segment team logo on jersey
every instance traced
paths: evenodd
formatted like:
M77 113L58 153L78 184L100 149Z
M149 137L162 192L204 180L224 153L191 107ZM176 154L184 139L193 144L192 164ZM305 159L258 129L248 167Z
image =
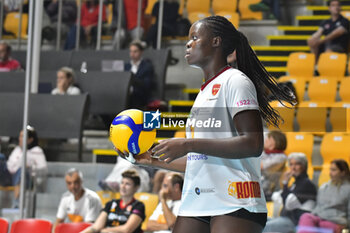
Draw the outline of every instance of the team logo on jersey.
M229 181L228 190L228 195L235 197L237 199L256 198L260 198L261 196L260 186L259 182L250 181L242 182L233 182Z
M214 95L215 96L218 92L220 90L221 84L214 84L212 88L212 95Z
M131 212L132 208L132 206L130 205L128 206L127 206L126 210L129 212Z
M195 190L194 190L197 195L199 195L205 193L215 193L215 189L213 188L203 188L195 187Z
M117 203L115 202L113 202L110 209L111 212L115 212L116 206L117 208Z

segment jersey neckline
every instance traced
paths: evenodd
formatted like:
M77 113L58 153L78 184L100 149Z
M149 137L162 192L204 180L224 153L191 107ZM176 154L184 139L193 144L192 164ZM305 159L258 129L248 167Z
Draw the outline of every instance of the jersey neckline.
M221 74L227 70L231 68L231 67L227 65L226 67L225 67L220 71L213 77L208 80L203 84L202 83L201 90L202 92L206 86Z

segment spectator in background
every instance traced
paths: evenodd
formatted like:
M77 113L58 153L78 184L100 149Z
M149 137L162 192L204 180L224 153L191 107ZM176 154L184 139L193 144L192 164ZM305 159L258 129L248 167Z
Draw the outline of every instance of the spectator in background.
M302 153L291 153L288 157L289 171L285 172L282 179L283 187L282 191L274 193L272 198L276 204L283 203L283 207L280 214L281 217L270 219L267 222L264 232L280 232L285 233L294 232L300 217L304 213L311 212L313 209L316 203L317 188L308 177L307 172L308 162L306 156ZM288 184L291 177L294 177L294 182L289 188Z
M164 3L163 19L162 30L162 36L175 36L177 32L177 21L179 17L178 13L179 9L179 4L177 0L165 0ZM147 33L146 39L147 45L150 45L154 48L156 48L157 42L157 37L159 18L158 20L159 10L159 1L157 1L154 5L152 11L152 16L156 18L156 22L152 25Z
M7 43L3 41L0 41L0 73L1 71L5 72L19 70L21 69L21 66L19 62L11 57L11 50L12 52L11 46Z
M46 0L45 7L45 11L49 17L50 19L50 25L43 28L42 35L43 39L46 39L50 41L56 39L56 35L58 28L58 15L59 1L57 0ZM66 38L67 35L70 28L75 24L77 16L77 6L76 1L67 0L63 0L62 3L62 13L61 34L61 38Z
M141 41L135 39L129 46L130 62L125 64L125 71L132 71L133 77L131 83L130 107L143 109L151 99L152 95L151 90L154 90L156 84L154 81L154 69L151 61L142 57L144 49L144 46Z
M27 158L26 165L28 169L26 173L26 186L29 187L30 185L30 174L35 175L34 178L38 185L44 184L44 180L47 174L47 164L45 155L42 149L38 144L39 139L36 132L34 128L30 126L27 126ZM3 181L9 178L12 179L12 184L14 187L14 200L12 206L14 208L18 208L19 202L20 187L22 158L23 154L22 152L23 142L23 131L21 131L18 138L19 143L14 149L11 153L6 163L6 167L2 167L0 170L1 171L0 176Z
M165 176L163 180L162 187L159 193L159 198L160 202L154 211L152 215L151 215L147 224L147 230L156 233L171 233L171 229L172 229L175 223L179 209L181 201L181 197L183 184L183 177L179 174L171 172Z
M264 150L261 156L261 163L262 183L262 187L264 191L267 200L271 200L271 196L274 191L279 191L280 187L279 181L284 168L285 168L285 164L287 157L284 152L285 148L286 150L287 142L286 137L284 133L280 131L270 131L265 138L264 145Z
M87 228L80 233L110 232L117 232L138 233L142 233L141 225L145 218L145 207L143 203L135 199L134 195L138 189L140 184L140 178L135 170L128 170L122 173L122 177L123 177L120 188L120 199L115 199L107 203L104 208L95 222L92 226Z
M138 13L138 0L124 0L124 9L126 21L126 26L127 32L130 37L131 40L134 40L142 38L144 30L143 28L144 26L144 14L147 4L147 0L142 0L141 13L141 25L140 30L139 32L137 27Z
M81 7L80 36L80 41L85 42L92 46L96 46L97 36L97 28L99 13L99 0L85 0ZM76 36L77 25L74 25L70 30L68 34L66 42L64 48L66 50L70 50L75 48ZM102 22L107 22L106 11L106 7L107 6L103 5L102 14Z
M304 213L300 218L298 226L298 233L321 232L340 233L345 228L349 227L350 221L350 174L349 167L346 161L342 159L336 159L331 162L330 169L330 176L331 180L320 187L317 196L317 201L316 206L311 213Z
M57 87L52 90L51 94L56 95L79 95L81 92L79 88L75 86L74 85L74 70L68 67L63 67L57 71Z
M52 232L54 232L57 225L64 222L66 218L70 222L94 222L98 216L102 208L101 200L98 195L93 191L89 189L83 187L83 176L82 172L75 168L71 168L66 172L65 179L68 191L63 194L61 198Z
M144 169L140 167L132 165L123 159L119 157L117 157L117 162L114 167L110 174L105 178L107 179L101 180L99 182L99 186L104 190L109 190L115 192L119 192L120 190L120 185L122 181L123 177L122 176L123 172L124 172L131 169L136 170L141 180L139 187L138 192L149 192L150 188L150 178L148 172Z
M22 0L5 0L3 1L4 3L4 10L5 14L9 12L12 12L19 11L24 1Z
M269 19L275 19L280 20L280 5L279 0L262 0L261 2L254 4L252 4L248 7L254 12L260 11L265 12L270 12L270 14L268 16Z
M338 0L330 0L327 2L331 17L328 19L322 22L319 28L308 40L308 44L310 48L311 52L315 54L317 59L320 53L325 52L332 52L330 51L336 52L343 53L347 52L349 35L348 37L349 27L349 21L341 15L341 2ZM325 38L321 38L322 35Z

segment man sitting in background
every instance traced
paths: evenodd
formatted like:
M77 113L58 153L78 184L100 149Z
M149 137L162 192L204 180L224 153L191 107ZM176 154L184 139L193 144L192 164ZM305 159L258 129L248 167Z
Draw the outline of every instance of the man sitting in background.
M330 18L322 22L319 28L312 36L312 37L308 39L308 44L312 53L314 53L318 57L320 53L325 52L331 52L331 51L335 52L344 53L347 51L348 43L349 21L341 15L341 4L339 0L331 0L327 2L331 16ZM321 39L321 37L323 34L325 38Z
M152 231L155 233L170 233L173 226L174 226L180 205L181 201L181 196L183 184L183 177L176 173L171 172L167 174L164 178L161 190L160 189L159 196L160 202L149 219L147 226L147 231Z
M94 222L98 216L102 208L101 200L97 194L93 191L83 187L82 185L83 181L83 177L82 172L74 168L70 168L66 173L65 179L68 191L62 195L55 221L53 228L53 233L56 226L61 223L65 221L67 217L70 222Z
M6 72L10 71L19 70L21 69L21 67L20 63L16 60L11 58L11 46L7 43L3 41L0 41L0 71Z

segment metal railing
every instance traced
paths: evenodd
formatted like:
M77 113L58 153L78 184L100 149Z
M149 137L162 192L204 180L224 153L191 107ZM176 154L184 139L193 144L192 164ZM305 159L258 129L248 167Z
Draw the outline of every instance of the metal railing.
M63 12L63 0L58 0L58 12L57 23L56 40L56 44L55 48L57 51L61 49L62 29L63 20L62 16ZM101 49L103 26L103 18L104 2L103 0L99 0L99 14L97 27L96 44L96 51ZM68 0L77 2L77 16L76 25L75 50L80 50L80 38L81 16L82 0ZM161 49L161 42L162 26L163 16L164 0L159 0L159 7L157 41L157 49ZM141 28L142 14L143 16L142 8L143 0L138 0L137 19L136 38L141 39L141 34L142 30ZM20 50L22 41L22 27L27 27L27 25L22 25L23 13L23 7L20 7L18 12L19 14L19 18L17 38L17 49ZM117 29L122 29L122 17L124 5L122 0L115 0L118 5ZM118 51L121 47L121 30L117 30L114 40L116 45L115 47ZM3 29L5 20L0 16L0 40L3 39ZM0 0L0 15L4 15L4 0ZM35 8L39 7L35 0ZM21 4L23 5L23 0L21 0ZM42 5L42 1L40 1Z

